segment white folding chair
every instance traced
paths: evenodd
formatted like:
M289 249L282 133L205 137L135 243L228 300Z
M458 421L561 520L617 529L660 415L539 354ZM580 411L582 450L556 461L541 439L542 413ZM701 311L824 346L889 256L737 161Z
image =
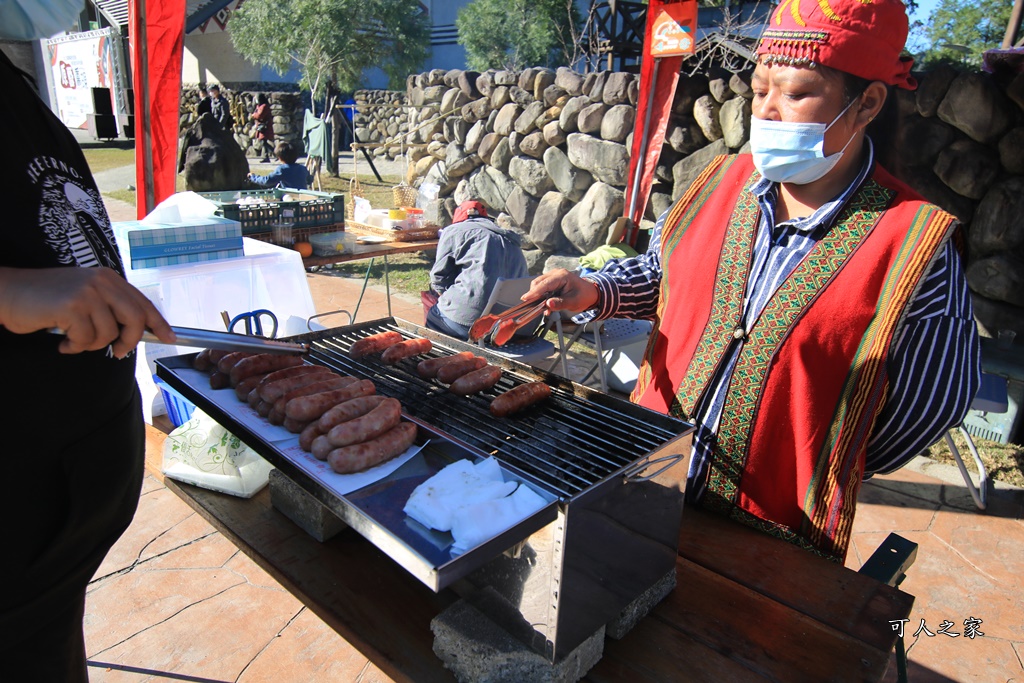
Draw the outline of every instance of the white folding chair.
M952 429L943 434L945 440L977 508L984 511L987 506L987 473L971 435L963 423L962 423L956 427L964 438L979 471L979 484L975 486L966 467L962 456L952 436ZM1005 413L1008 409L1007 380L1003 377L983 372L981 385L971 405L971 409L985 413Z
M561 360L563 373L568 379L566 356L573 343L580 342L593 349L597 358L579 382L584 384L597 369L602 391L608 392L609 363L606 355L615 356L610 352L640 343L646 344L653 327L650 321L615 318L578 325L567 323L557 316L553 322L559 341L559 356L548 368L549 373ZM633 377L619 387L630 391L637 378ZM566 327L570 328L570 336L565 338Z
M518 336L503 346L494 346L481 339L477 344L495 354L532 365L537 365L555 353L555 348L553 343L541 338ZM499 279L492 290L482 316L493 313L497 314L522 303L521 297L529 290L533 277L511 279ZM541 321L540 316L538 316L537 327ZM526 326L527 330L536 329Z

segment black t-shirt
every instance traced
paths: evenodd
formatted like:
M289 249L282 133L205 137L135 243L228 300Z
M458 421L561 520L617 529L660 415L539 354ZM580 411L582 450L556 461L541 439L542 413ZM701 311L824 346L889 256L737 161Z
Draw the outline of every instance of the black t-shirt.
M7 101L6 134L0 252L0 266L20 268L109 267L124 275L108 215L85 159L73 136L34 92L22 74L0 52L0 85ZM107 350L66 355L58 353L59 336L43 331L31 334L14 334L0 326L0 358L6 367L2 379L9 398L1 420L16 452L19 446L37 448L41 434L46 434L46 451L74 443L83 435L104 428L113 417L120 414L134 395L135 353L118 360Z

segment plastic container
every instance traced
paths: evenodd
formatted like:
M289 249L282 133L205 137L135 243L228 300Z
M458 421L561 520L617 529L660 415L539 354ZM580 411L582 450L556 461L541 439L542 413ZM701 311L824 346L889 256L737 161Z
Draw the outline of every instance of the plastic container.
M272 242L279 246L288 247L292 247L294 243L293 228L291 224L284 223L280 224L276 224L272 226Z
M407 225L406 229L415 230L422 228L424 224L423 217L424 217L424 213L423 209L411 207L403 207L407 215Z
M315 256L329 256L348 252L352 250L354 246L354 238L346 232L333 232L331 233L324 233L310 236L309 240Z
M179 427L188 421L191 417L196 406L181 395L157 376L153 374L153 381L159 389L166 409L167 416L175 427Z

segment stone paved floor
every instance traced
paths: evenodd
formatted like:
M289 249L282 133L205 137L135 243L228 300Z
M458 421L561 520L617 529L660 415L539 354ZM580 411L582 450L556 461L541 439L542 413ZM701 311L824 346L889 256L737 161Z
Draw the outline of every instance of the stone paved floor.
M377 669L151 475L146 478L135 521L111 552L89 588L85 626L91 678L95 682L182 681L296 682L311 681L385 681L390 679ZM964 681L992 682L1024 681L1024 591L1020 590L1024 573L1024 493L992 492L988 512L976 512L958 475L917 460L911 467L870 482L862 489L848 566L858 568L891 530L920 544L918 557L902 587L917 598L906 632L913 682ZM308 280L318 312L350 307L360 282L355 280L310 273ZM358 319L367 320L387 315L382 291L370 289ZM412 321L423 319L419 300L394 297L393 315ZM937 633L945 619L953 624L948 631L964 633L964 619L982 619L979 629L985 634L971 639ZM922 621L935 636L913 636ZM896 680L892 666L888 680Z

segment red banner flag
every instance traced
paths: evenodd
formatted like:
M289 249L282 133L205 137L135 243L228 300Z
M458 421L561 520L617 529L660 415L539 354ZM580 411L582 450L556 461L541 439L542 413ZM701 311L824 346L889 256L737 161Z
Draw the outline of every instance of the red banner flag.
M141 220L161 201L175 192L177 142L178 138L179 106L186 4L185 0L129 0L130 49L133 78L136 123L135 127L137 215Z

